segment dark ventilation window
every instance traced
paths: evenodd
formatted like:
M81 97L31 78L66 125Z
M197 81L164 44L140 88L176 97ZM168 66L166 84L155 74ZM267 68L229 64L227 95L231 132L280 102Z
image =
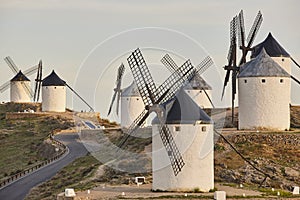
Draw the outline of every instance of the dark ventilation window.
M178 132L181 130L180 127L181 126L175 126L175 131Z
M140 98L136 98L137 102L139 99Z
M202 93L202 90L200 90L200 93Z
M56 89L56 87L53 88Z
M202 132L206 132L206 126L203 126L202 128Z
M282 79L280 79L280 83L283 83L285 81Z
M247 83L247 80L245 78L244 83Z
M262 79L262 83L265 83L267 81L264 79Z
M283 57L282 60L283 63L285 61Z

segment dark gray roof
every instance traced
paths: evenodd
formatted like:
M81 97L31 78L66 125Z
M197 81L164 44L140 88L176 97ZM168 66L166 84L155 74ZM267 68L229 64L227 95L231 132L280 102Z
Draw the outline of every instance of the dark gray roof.
M169 101L162 105L165 109L167 114L166 120L166 124L192 124L196 122L197 121L201 121L205 123L212 123L212 122L209 116L194 102L184 90L182 87L181 89L178 93L175 98ZM159 123L158 119L157 117L153 119L152 123L155 124Z
M136 82L132 82L129 86L123 89L121 95L123 97L132 97L132 96L136 97L140 96L138 89L135 83Z
M269 56L274 57L290 57L289 53L280 45L272 35L273 34L269 33L266 39L262 42L254 47L252 53L251 58L253 58L257 56L261 51L264 48Z
M30 81L21 71L21 70L10 80L13 81Z
M42 82L42 86L65 86L65 81L61 79L60 78L55 72L54 70L53 70L50 75L49 75L45 78L44 78Z
M185 86L185 89L193 90L192 89L196 90L200 90L202 89L207 90L211 90L212 88L200 75L196 74L192 80L191 79L190 83Z
M241 66L240 71L239 78L242 77L290 77L290 75L277 63L267 54L264 48L263 48L259 55L255 58L253 59Z

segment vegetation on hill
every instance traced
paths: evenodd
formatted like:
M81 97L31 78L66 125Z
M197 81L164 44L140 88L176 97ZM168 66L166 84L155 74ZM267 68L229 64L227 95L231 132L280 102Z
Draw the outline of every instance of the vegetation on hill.
M26 198L26 200L37 200L41 199L48 200L56 199L56 194L63 192L64 188L74 188L84 190L89 189L96 184L92 181L88 180L96 173L97 169L100 164L98 160L96 160L92 155L88 155L84 157L78 158L70 164L65 167L58 172L50 181L45 182L41 184L37 187L33 188L30 193Z
M33 118L29 118L14 120L9 120L5 118L5 112L17 111L21 109L28 109L28 107L36 108L30 104L15 104L9 103L9 104L0 104L0 143L1 141L0 150L0 179L19 172L57 154L53 145L45 141L49 135L54 131L66 129L74 125L73 123L62 118L49 116L37 116Z
M290 190L293 184L298 185L300 184L299 176L300 148L299 142L300 138L300 133L296 132L289 134L287 132L277 133L233 133L225 135L241 153L258 167L274 177L274 179L267 179L263 186L286 189ZM67 128L74 125L70 121L63 118L51 117L38 117L33 119L13 120L5 120L5 114L0 112L1 121L0 124L0 140L4 145L0 145L0 153L1 159L5 156L7 160L0 160L0 170L4 167L3 163L13 163L12 166L6 168L6 173L11 168L11 174L20 168L18 166L24 164L21 168L29 165L29 161L34 162L45 159L38 151L40 145L44 145L44 140L52 130ZM90 155L78 159L64 168L55 176L50 180L33 189L26 199L52 199L66 188L70 187L76 190L81 190L90 189L96 186L104 183L109 184L127 184L130 177L134 175L119 171L106 167L93 157ZM261 182L264 177L258 173L241 159L224 141L220 140L215 144L215 181L235 185L242 183L247 187L252 189L257 187ZM143 152L145 147L151 146L151 138L145 139L131 137L127 145L127 150L137 152ZM121 138L121 131L115 131L105 130L104 133L112 143L117 144ZM292 128L300 127L300 111L291 110ZM110 124L110 126L116 126L107 120L102 120L102 124ZM151 173L145 173L144 175L151 181ZM5 176L4 172L0 171L1 177ZM145 168L150 163L143 163ZM24 160L16 161L24 156ZM230 115L225 121L230 121ZM8 146L14 148L9 150ZM10 154L9 151L14 152Z

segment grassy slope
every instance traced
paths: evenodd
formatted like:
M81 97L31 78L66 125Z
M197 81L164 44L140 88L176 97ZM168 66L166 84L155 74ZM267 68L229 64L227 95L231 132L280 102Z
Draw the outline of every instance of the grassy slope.
M0 178L16 173L34 164L43 160L47 159L48 156L51 156L55 153L54 148L52 145L44 143L44 141L47 137L53 130L58 129L64 129L70 127L72 124L69 123L60 119L49 117L38 117L33 119L11 120L5 120L5 112L8 110L14 110L12 105L6 106L1 104L0 109L0 143L1 141L0 150Z
M51 180L41 184L39 186L32 189L29 196L26 197L27 200L49 199L55 199L57 194L63 192L64 188L73 188L85 190L91 188L96 184L92 181L83 181L89 178L93 175L100 164L94 157L89 155L84 157L77 159L67 166L58 172Z
M51 180L33 189L30 195L27 199L40 199L35 195L43 195L46 199L50 199L58 193L63 191L65 187L72 187L78 190L82 189L91 188L91 186L96 185L104 181L111 182L112 177L116 178L120 178L119 173L109 169L105 170L105 176L94 180L90 178L98 167L99 164L97 160L91 161L89 157L80 158L69 165L61 171ZM236 143L235 146L248 158L255 161L257 156L268 160L270 155L280 164L288 164L286 166L294 167L294 164L300 162L299 157L299 148L291 150L287 148L282 148L279 144L276 146L252 142ZM215 146L216 165L217 171L224 167L225 163L226 169L224 170L237 170L245 166L245 162L242 160L227 146L222 143ZM112 142L115 143L120 139L118 135L106 133ZM139 151L141 146L139 142L131 142L133 146L129 145L129 149L135 149ZM293 127L298 127L294 125L300 124L300 119L298 124L295 120L292 123ZM85 169L88 171L87 176L82 176ZM139 141L147 145L149 141ZM215 177L220 181L225 181L219 177ZM287 160L292 160L296 162L284 162ZM294 111L292 118L296 119ZM79 178L78 178L72 174L78 174ZM295 114L300 116L300 111ZM232 182L235 188L236 184L237 183ZM44 191L41 193L36 193L38 192ZM282 155L279 158L278 155ZM85 163L91 163L88 165ZM110 178L109 180L104 178ZM85 161L86 159L90 161Z

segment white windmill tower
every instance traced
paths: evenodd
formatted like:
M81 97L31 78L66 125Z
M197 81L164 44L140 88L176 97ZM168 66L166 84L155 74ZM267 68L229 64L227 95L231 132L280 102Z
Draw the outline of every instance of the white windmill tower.
M0 91L1 93L5 91L9 88L10 88L10 100L13 102L31 102L31 98L33 99L37 94L36 95L37 89L34 94L30 86L30 80L27 78L35 72L42 67L42 61L40 61L38 65L31 67L26 70L22 72L13 61L9 56L4 58L5 61L15 75L15 77L11 80L5 83L0 86Z
M214 175L213 152L213 125L210 119L207 115L190 97L182 88L174 100L165 105L166 109L166 118L165 125L167 125L181 154L185 164L181 171L177 176L173 174L173 169L169 162L168 154L173 152L167 152L160 137L160 124L157 118L153 120L152 133L152 167L153 173L152 190L175 191L194 191L197 187L200 191L207 192L214 187Z
M195 136L197 141L193 147L189 152L190 144L194 144L195 141L188 137L179 136L171 132L178 131L177 127L171 127L176 130L170 130L169 125L172 126L171 124L165 124L164 117L166 114L164 107L167 103L172 102L181 87L192 79L196 73L200 73L202 69L207 69L212 63L211 58L206 58L202 65L195 69L189 59L182 65L157 88L144 59L139 49L136 49L127 59L138 89L144 103L144 109L131 125L117 147L122 148L129 138L135 134L137 129L143 124L152 112L156 112L159 124L154 125L153 130L152 139L154 148L152 148L154 170L152 174L163 175L159 178L154 175L153 184L155 190L161 189L170 190L191 190L201 186L201 190L206 191L213 188L213 178L211 179L214 169L206 166L214 166L207 161L203 162L203 169L209 169L211 170L207 177L203 180L207 186L202 186L202 181L196 181L194 176L189 184L190 174L190 170L199 169L199 162L191 160L190 156L192 151L200 149L203 145L203 138ZM209 125L202 129L203 126L195 124L202 124L201 120L206 119L200 109L192 99L182 90L179 97L185 99L182 101L193 106L191 107L187 106L186 112L195 113L189 109L195 110L197 114L202 116L188 120L187 127L183 126L182 129L184 132L191 130L199 131L200 127L203 132ZM160 162L161 154L155 154L159 150L163 151L164 158L163 162L167 162L166 171L161 172L157 168L157 162ZM212 155L207 149L203 153L197 156L204 155L203 159L208 158L209 162ZM208 147L213 147L210 144L213 134L206 136ZM201 142L198 141L202 139L202 146L198 146ZM170 114L171 118L176 115ZM186 163L185 159L192 164ZM195 130L192 126L196 126ZM166 179L166 181L160 179Z
M133 81L129 86L123 89L122 88L121 99L121 126L124 127L128 128L144 109L144 104L137 87L135 83Z
M111 113L113 104L116 99L117 102L116 109L116 113L118 116L119 112L119 105L121 101L121 127L123 127L128 128L143 110L144 109L144 105L140 95L137 87L135 83L133 82L127 87L123 89L121 89L122 78L125 70L125 68L123 64L122 63L118 69L118 70L116 82L116 87L114 88L114 92L111 103L109 108L108 115Z
M30 89L30 81L20 70L10 81L10 100L11 102L20 103L26 103L31 102Z
M290 126L290 97L291 83L290 74L285 71L282 67L269 56L263 48L259 54L253 59L241 66L238 78L239 94L238 93L239 101L239 129L262 129L289 130Z
M65 112L66 106L66 84L53 70L52 73L42 80L42 111L47 112Z
M195 102L199 107L204 108L213 108L214 106L211 99L212 99L212 87L200 76L195 76L188 85L185 86L185 91Z
M253 47L253 52L252 50L251 58L254 58L259 55L259 54L262 50L264 48L267 54L275 61L287 72L290 74L291 74L291 59L290 55L277 41L272 35L270 32L267 37L264 41Z

